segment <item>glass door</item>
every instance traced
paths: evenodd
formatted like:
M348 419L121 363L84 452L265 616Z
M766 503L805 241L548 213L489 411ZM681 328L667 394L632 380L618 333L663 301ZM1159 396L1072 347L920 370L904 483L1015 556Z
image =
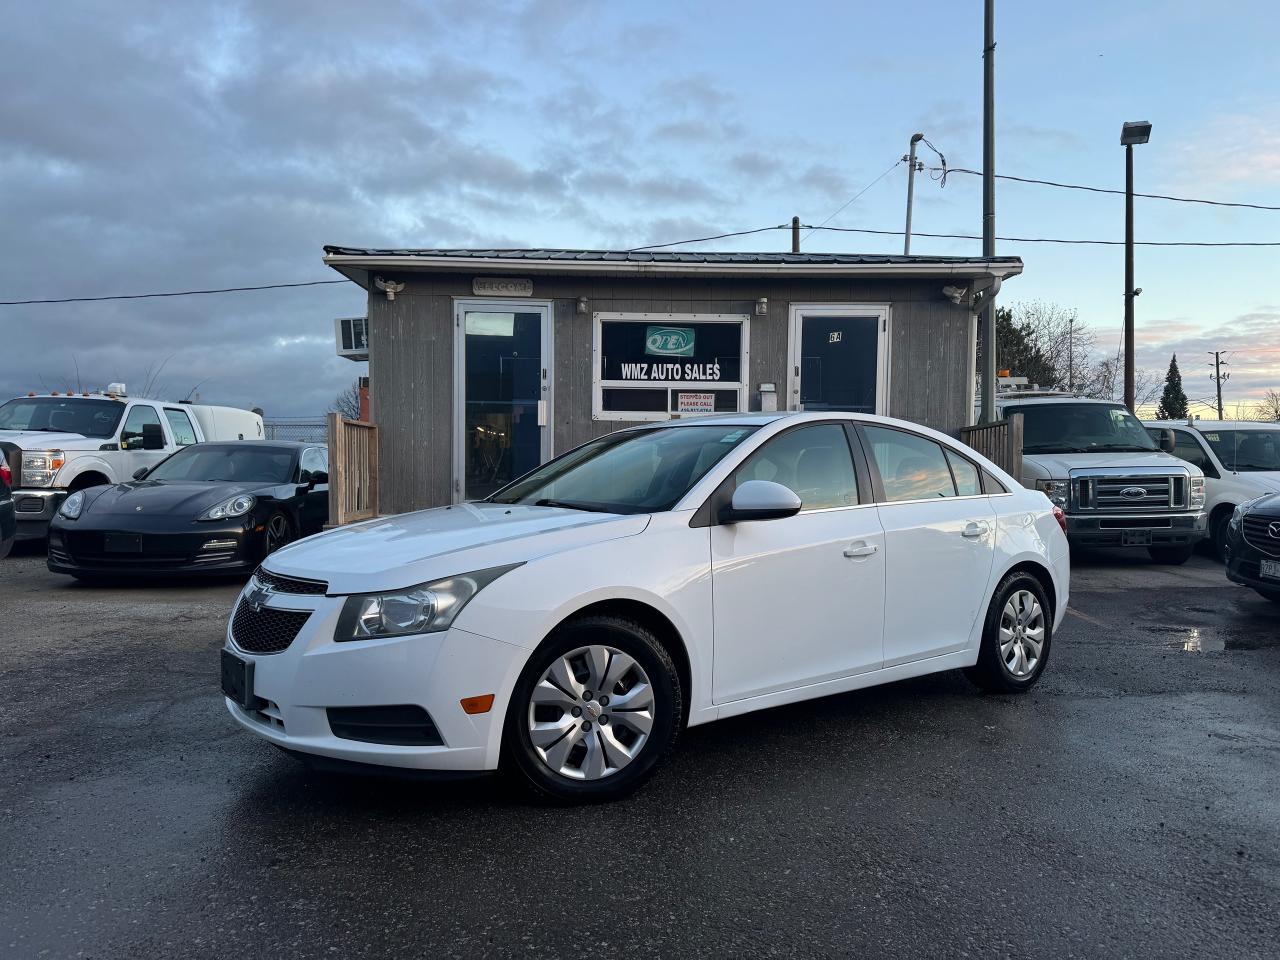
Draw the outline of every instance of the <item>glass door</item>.
M551 457L549 357L550 341L550 305L506 302L459 301L457 305L455 359L454 501L482 499Z
M813 411L844 411L882 414L886 412L887 374L888 308L883 306L849 305L793 306L791 310L790 389L790 409Z

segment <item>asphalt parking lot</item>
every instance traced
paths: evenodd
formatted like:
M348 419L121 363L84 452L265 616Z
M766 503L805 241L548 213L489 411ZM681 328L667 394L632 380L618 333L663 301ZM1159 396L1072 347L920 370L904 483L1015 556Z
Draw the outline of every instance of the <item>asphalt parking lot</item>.
M42 557L26 549L0 564L0 850L0 955L7 957L230 957L828 955L1070 957L1136 956L1275 957L1280 925L1280 608L1226 581L1220 566L1198 556L1185 567L1157 567L1119 554L1082 557L1074 570L1072 610L1055 642L1047 676L1034 693L1015 699L978 695L959 674L941 675L738 718L689 731L666 769L637 798L600 808L558 809L530 805L492 780L442 785L316 775L231 725L218 691L218 649L238 583L89 588L46 572Z

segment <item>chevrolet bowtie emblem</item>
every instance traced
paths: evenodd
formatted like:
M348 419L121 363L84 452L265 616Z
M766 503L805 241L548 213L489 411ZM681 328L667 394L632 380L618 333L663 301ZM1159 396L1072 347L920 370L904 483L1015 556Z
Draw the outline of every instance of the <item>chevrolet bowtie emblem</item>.
M245 601L255 613L260 612L263 606L270 598L274 592L262 586L254 586L246 596Z

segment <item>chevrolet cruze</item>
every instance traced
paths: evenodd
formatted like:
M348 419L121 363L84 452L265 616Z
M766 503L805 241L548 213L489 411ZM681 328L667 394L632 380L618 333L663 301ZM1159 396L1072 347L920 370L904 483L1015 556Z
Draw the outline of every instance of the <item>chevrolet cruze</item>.
M504 768L544 796L568 802L611 799L630 793L655 771L683 728L768 707L960 667L985 691L1025 692L1041 677L1068 600L1069 564L1060 511L972 450L920 425L854 413L766 413L683 420L615 432L571 450L483 500L375 520L311 537L271 554L236 601L222 654L222 687L231 716L244 728L321 768L398 768L449 776Z

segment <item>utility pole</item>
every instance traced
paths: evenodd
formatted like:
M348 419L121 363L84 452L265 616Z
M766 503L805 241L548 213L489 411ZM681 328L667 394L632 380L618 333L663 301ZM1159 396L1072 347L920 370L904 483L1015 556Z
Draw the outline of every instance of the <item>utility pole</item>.
M1121 144L1125 147L1126 157L1125 226L1125 287L1124 336L1125 352L1124 379L1124 402L1130 411L1136 413L1134 299L1142 291L1134 287L1133 160L1132 146L1149 142L1151 124L1146 121L1126 122L1122 125Z
M915 175L918 170L923 168L923 163L916 160L916 151L917 143L924 138L922 133L916 133L911 136L909 147L909 154L902 159L908 162L908 179L906 213L904 240L904 256L910 254L914 184Z
M794 215L791 221L792 245L792 253L800 253L800 218Z
M1214 358L1214 372L1210 377L1216 382L1216 391L1218 418L1220 420L1224 420L1224 412L1222 394L1222 385L1225 380L1229 379L1230 373L1222 374L1221 367L1225 364L1221 359L1222 351L1210 351Z
M995 153L994 96L994 70L995 48L994 25L994 0L985 0L984 29L983 196L983 258L995 257L995 188L994 175ZM995 421L995 402L997 362L995 308L989 293L982 301L983 371L982 422Z

